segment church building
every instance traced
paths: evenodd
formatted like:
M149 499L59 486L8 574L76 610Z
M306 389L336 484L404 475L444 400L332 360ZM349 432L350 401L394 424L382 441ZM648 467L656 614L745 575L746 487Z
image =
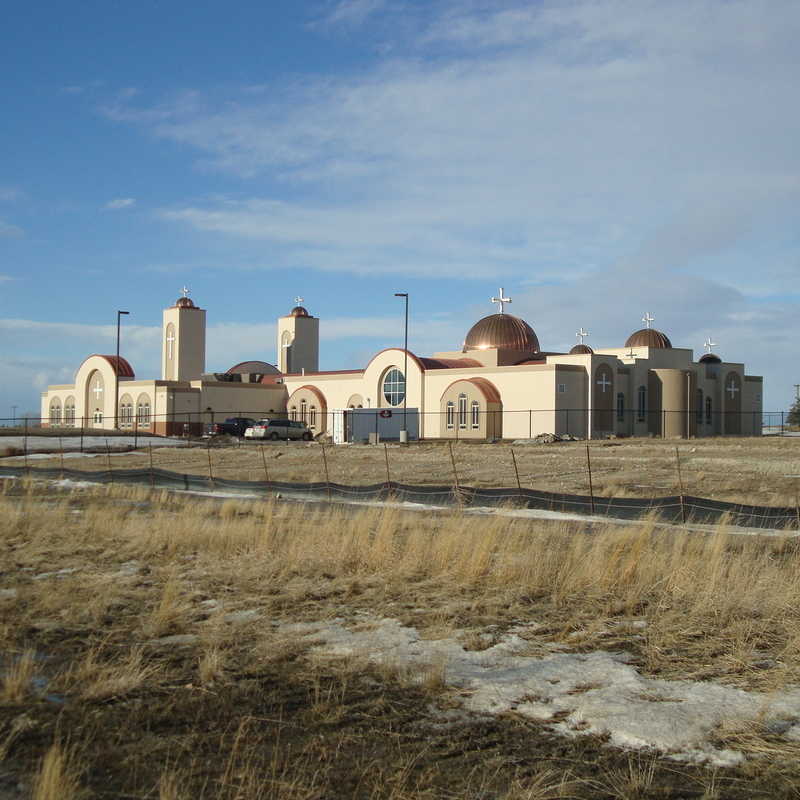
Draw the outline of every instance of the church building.
M277 321L277 367L260 360L242 362L221 373L205 373L206 311L194 304L185 288L180 298L163 312L160 379L138 379L129 360L113 355L89 355L77 369L74 384L49 386L42 396L43 425L148 432L161 435L200 434L208 423L231 416L292 418L305 421L316 436L329 435L337 442L367 440L372 432L382 439L397 439L402 428L410 439L464 439L487 440L529 438L543 433L570 434L580 438L619 436L687 437L761 434L762 377L746 375L743 363L724 360L710 351L714 343L706 341L707 352L695 362L692 348L673 347L668 336L652 327L653 317L644 314L645 327L632 333L622 347L592 348L582 341L590 334L580 328L577 344L567 353L542 350L537 335L527 322L506 312L503 290L492 301L500 310L473 324L459 349L423 357L402 348L389 348L375 354L362 369L319 371L319 321L297 300L297 305Z

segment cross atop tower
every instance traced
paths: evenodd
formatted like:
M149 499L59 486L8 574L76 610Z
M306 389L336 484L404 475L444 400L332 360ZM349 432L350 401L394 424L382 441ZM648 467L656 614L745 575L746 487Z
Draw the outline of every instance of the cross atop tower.
M500 314L504 313L504 309L503 307L505 303L511 303L512 299L504 296L504 289L501 287L499 291L499 297L492 297L491 300L492 303L498 303L500 307Z
M655 318L647 311L641 320L645 323L647 329L649 329L651 325Z
M712 348L717 345L711 339L711 337L708 337L704 343L703 346L706 350L707 353L711 353L712 349Z
M591 334L584 330L582 325L577 333L575 334L578 339L579 344L583 344L583 340Z
M190 290L185 286L180 290L183 297L186 298L190 294Z
M300 305L304 302L304 298L300 296L296 296L294 299L296 305Z

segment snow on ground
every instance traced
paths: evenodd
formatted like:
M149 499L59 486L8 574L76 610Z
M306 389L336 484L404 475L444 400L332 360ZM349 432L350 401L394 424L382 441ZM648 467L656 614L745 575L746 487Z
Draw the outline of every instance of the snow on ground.
M755 723L790 740L800 741L800 690L764 694L728 687L714 682L670 681L643 676L629 663L627 654L598 651L580 654L557 652L543 658L525 655L530 645L518 635L537 626L520 626L493 646L481 651L467 651L454 639L422 640L416 630L387 618L373 621L361 620L355 630L347 629L341 619L323 623L301 623L280 626L280 630L309 640L317 657L365 657L374 662L419 670L423 680L426 668L441 668L445 683L459 689L465 711L498 714L510 711L549 723L553 730L563 735L608 734L610 744L628 748L655 749L677 760L709 763L716 766L734 765L744 759L742 752L715 747L709 739L717 725Z
M3 463L11 463L16 465L27 458L28 461L43 460L51 460L62 457L60 453L31 453L26 456L19 456L7 457ZM109 453L103 452L90 453L72 452L63 452L63 458L66 459L106 457ZM109 454L113 457L136 455L141 455L141 452L132 451L116 452L112 450Z
M186 446L186 440L180 439L125 436L108 436L83 436L83 448L105 448L107 444L109 448L132 447L136 444L139 448L146 448L151 444L153 448L164 447ZM62 437L48 436L27 436L27 452L59 451L63 445L64 450L78 450L81 445L81 438L77 436L66 436ZM6 447L23 448L26 438L22 436L2 436L0 440L0 448Z

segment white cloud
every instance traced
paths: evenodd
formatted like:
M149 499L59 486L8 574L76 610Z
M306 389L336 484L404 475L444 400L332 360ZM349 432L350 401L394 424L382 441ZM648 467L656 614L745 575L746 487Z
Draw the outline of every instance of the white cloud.
M24 230L20 227L6 222L0 219L0 238L20 238L24 236Z
M22 197L22 193L18 188L10 186L0 186L0 202L8 203L13 202Z
M5 282L12 281L13 279L10 275L0 274L0 283Z
M340 0L330 12L325 15L323 22L332 25L361 26L369 16L386 8L387 0Z
M135 198L116 198L106 203L104 208L111 210L118 210L132 207L136 202Z

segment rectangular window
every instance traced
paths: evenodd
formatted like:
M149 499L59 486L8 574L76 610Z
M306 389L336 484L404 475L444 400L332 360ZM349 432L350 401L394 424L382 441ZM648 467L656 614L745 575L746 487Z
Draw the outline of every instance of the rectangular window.
M480 422L480 410L478 401L473 401L471 407L471 423L472 429L478 429Z
M557 389L558 393L566 393L566 384L560 383Z
M465 395L459 395L458 405L459 429L465 429L467 425L467 399Z
M454 429L454 405L452 401L448 401L446 409L446 425L448 429Z

